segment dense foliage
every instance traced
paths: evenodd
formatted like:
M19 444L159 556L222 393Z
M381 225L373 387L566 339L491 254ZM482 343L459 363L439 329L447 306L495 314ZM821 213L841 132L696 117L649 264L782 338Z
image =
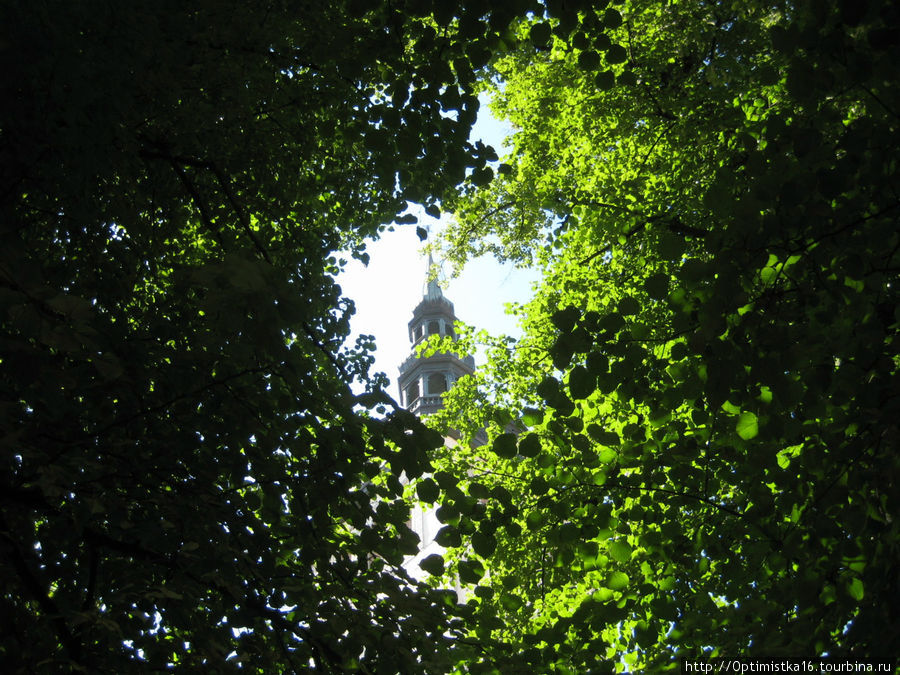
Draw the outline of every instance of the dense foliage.
M545 276L533 302L520 309L526 334L520 342L494 341L489 364L455 391L442 423L472 432L484 425L491 431L492 450L460 448L446 461L441 511L445 541L462 544L446 556L447 568L473 584L476 635L514 647L520 670L579 672L602 667L657 672L677 667L677 656L728 655L890 657L900 642L898 516L900 509L898 302L900 99L895 83L900 47L898 8L890 2L660 2L636 0L568 15L550 9L518 24L518 47L496 61L490 83L497 112L516 129L497 179L485 190L463 188L452 206L459 218L443 242L448 255L459 260L486 251L543 268ZM529 429L516 438L506 426L518 416Z
M898 13L887 1L828 2L502 2L196 2L67 3L51 0L0 7L0 388L0 576L0 667L5 672L124 672L152 670L378 672L664 670L680 655L728 654L885 656L900 639L898 552L898 179ZM477 379L463 380L436 422L460 429L463 441L486 426L491 446L438 451L442 440L383 394L384 377L370 373L372 340L344 347L352 305L333 282L344 250L365 260L364 241L389 223L412 224L408 202L457 213L444 248L457 262L483 251L543 268L546 281L521 313L527 334L518 344L498 339ZM409 493L439 506L447 555L423 560L433 586L409 580L400 563L418 544L406 526ZM493 90L497 112L516 126L511 153L497 166L494 150L467 141L480 86ZM466 585L464 605L439 584Z
M426 451L441 439L405 412L372 418L364 410L389 401L379 393L383 379L369 377L371 340L345 350L350 305L333 281L339 250L362 252L361 241L403 214L410 200L433 211L443 190L484 165L487 149L466 143L478 103L473 93L474 73L489 54L483 44L424 17L426 8L359 3L185 2L51 2L4 3L0 13L0 264L2 471L0 475L0 669L4 672L126 672L184 667L273 673L293 670L444 671L462 636L446 593L413 593L399 566L403 554L416 550L398 476L417 476L429 466ZM355 399L348 385L355 378L365 381L369 393Z

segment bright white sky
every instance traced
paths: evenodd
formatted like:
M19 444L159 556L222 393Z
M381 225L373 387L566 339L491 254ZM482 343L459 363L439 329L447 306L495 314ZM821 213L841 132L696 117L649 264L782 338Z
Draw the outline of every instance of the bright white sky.
M396 381L399 365L411 352L406 328L414 308L423 298L426 275L426 261L421 251L422 245L415 232L416 225L396 226L393 232L385 232L379 240L369 245L370 262L367 267L352 259L337 280L345 296L354 300L357 312L352 321L352 343L359 334L375 335L377 345L375 371L385 372L391 380L390 394L397 398ZM508 302L526 302L530 297L532 285L540 277L535 270L515 270L511 264L502 265L487 256L469 262L460 276L441 284L445 296L454 303L458 320L494 334L518 335L519 331L514 318L505 314L504 307ZM499 155L503 154L502 142L510 130L491 116L484 99L471 138L493 145ZM411 211L418 216L421 227L430 224L433 231L441 225L417 208ZM449 278L451 270L445 268L444 273ZM480 360L476 353L476 365Z

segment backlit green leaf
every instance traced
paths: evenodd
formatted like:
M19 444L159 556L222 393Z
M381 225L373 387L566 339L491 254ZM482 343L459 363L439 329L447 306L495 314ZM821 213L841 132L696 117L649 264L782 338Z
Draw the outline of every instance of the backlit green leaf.
M607 586L613 590L623 590L629 585L630 579L626 573L620 571L616 571L611 573L607 579Z
M847 584L847 591L854 600L861 601L864 596L864 588L862 580L857 577L852 577Z
M612 558L618 562L623 563L627 562L631 559L632 549L628 543L622 540L617 540L609 542L608 547L609 553Z
M745 440L750 440L754 438L758 435L758 420L756 415L751 412L744 412L739 415L736 426L736 430L739 436Z

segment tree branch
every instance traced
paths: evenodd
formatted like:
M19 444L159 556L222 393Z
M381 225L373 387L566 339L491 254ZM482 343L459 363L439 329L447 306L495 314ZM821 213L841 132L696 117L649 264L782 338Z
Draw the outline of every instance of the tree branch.
M187 192L198 209L201 219L222 249L226 250L224 242L219 232L215 226L207 207L195 185L191 182L183 168L175 160L170 158L170 164Z
M271 264L271 259L267 251L251 228L249 218L244 211L230 187L227 177L223 173L215 164L211 163L209 165L223 191L236 214L241 225L252 242L265 261Z

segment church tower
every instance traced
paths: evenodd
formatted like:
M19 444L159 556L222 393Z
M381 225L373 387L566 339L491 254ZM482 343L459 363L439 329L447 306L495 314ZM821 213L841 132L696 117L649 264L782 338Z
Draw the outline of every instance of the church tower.
M470 355L462 359L452 354L438 353L428 357L416 357L415 347L431 335L454 336L454 324L456 317L453 303L445 298L436 280L428 278L434 262L429 254L423 299L414 309L413 316L408 325L408 336L414 352L400 365L399 385L402 404L410 411L418 415L426 415L437 411L442 405L441 394L449 389L459 377L474 374L474 358Z
M426 357L417 357L415 353L416 346L431 335L454 336L455 311L452 302L445 298L437 282L429 277L434 262L429 254L423 298L413 311L413 316L408 325L408 335L413 352L400 366L399 385L402 404L410 411L419 416L437 412L443 405L441 394L447 391L460 376L474 374L474 359L471 355L461 359L452 354L439 353ZM441 526L434 508L425 509L418 505L412 508L408 525L420 539L420 549L418 554L407 559L402 565L413 578L424 579L426 574L419 566L420 561L433 554L441 554L445 551L434 539ZM456 591L460 598L462 592L457 583ZM452 439L445 437L445 443L453 443Z

